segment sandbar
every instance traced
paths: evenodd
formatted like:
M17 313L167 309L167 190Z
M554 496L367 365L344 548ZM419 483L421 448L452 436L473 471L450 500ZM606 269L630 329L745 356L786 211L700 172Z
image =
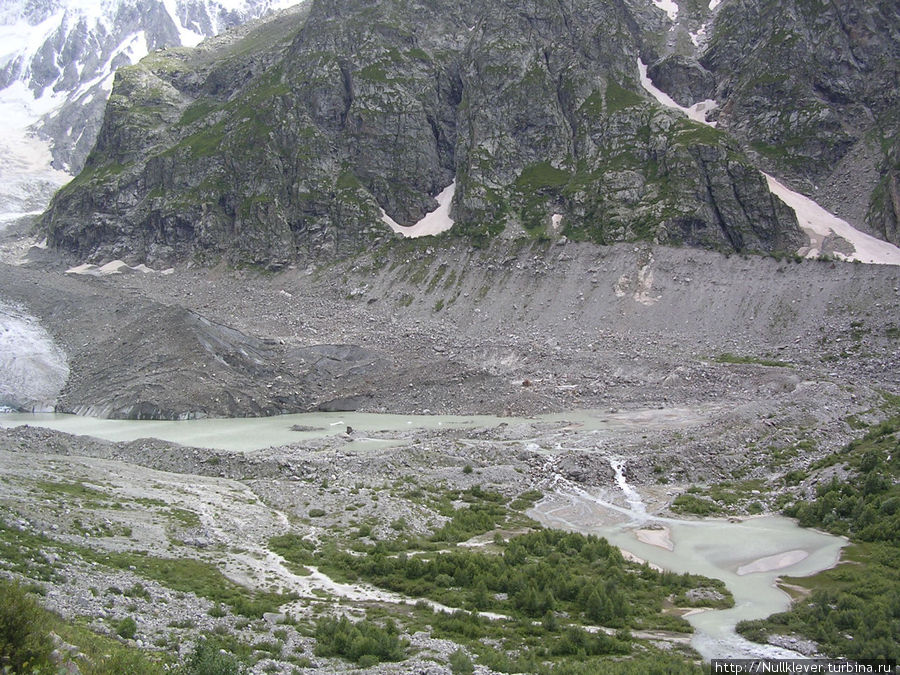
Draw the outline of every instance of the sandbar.
M737 570L737 574L740 576L753 573L775 571L793 565L805 559L809 556L808 552L802 549L798 549L763 557L741 566Z
M635 530L634 533L637 539L643 543L659 547L669 551L674 550L674 544L670 537L670 529L665 527L654 529L645 528Z

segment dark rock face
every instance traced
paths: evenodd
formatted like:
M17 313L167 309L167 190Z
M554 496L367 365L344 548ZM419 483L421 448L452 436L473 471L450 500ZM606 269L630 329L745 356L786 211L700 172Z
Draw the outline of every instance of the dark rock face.
M867 223L875 235L886 240L900 245L900 136L895 135L893 144L888 150L880 168L881 180L874 190L867 216Z
M168 50L119 71L98 141L81 175L58 194L42 221L52 245L92 260L111 258L163 262L189 258L205 263L251 264L277 268L296 260L352 253L389 234L380 212L409 225L436 206L432 196L455 181L454 232L478 239L500 235L565 236L605 243L638 239L741 251L791 250L801 241L794 215L773 198L736 143L724 133L687 120L653 102L639 85L637 63L643 45L642 20L624 0L599 3L583 0L482 3L466 0L445 3L314 0L286 17L212 41L196 50ZM704 93L710 81L701 68L686 66L685 87L692 96Z
M709 45L700 62L717 76L721 127L755 149L778 173L816 183L826 180L836 165L854 145L875 137L886 155L881 165L881 182L873 194L867 221L872 232L897 243L896 217L891 210L891 172L897 168L888 155L900 129L900 6L892 0L826 2L798 0L735 0L721 5Z
M716 80L714 75L707 70L695 59L676 54L670 54L648 67L648 74L655 85L668 94L679 104L688 107L698 102L708 99L714 99L716 92Z

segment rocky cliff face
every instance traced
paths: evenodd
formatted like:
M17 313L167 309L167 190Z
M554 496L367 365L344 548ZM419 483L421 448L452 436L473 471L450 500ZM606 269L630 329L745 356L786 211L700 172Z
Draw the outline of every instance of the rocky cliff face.
M300 10L197 48L151 54L137 66L119 70L98 141L81 175L59 193L43 219L51 244L90 259L117 257L157 262L188 258L277 267L294 260L353 251L390 232L381 219L382 211L401 224L410 224L435 207L434 195L455 181L454 230L467 236L565 236L604 243L640 239L741 251L794 249L801 238L792 213L775 199L736 143L724 133L686 119L654 102L639 85L638 58L654 62L667 49L664 39L644 29L649 25L665 25L665 14L649 5L622 0L600 3L578 0L487 3L465 0L436 4L429 1L313 0Z
M894 133L893 142L889 145L879 168L879 180L872 194L866 218L866 222L874 235L900 245L900 135Z
M699 61L716 76L721 126L760 154L763 160L774 170L812 188L827 187L831 193L824 200L859 227L867 222L872 233L898 243L897 220L891 195L896 195L896 154L890 159L900 128L900 6L892 0L850 0L839 2L796 0L733 0L722 4L715 21L710 43Z

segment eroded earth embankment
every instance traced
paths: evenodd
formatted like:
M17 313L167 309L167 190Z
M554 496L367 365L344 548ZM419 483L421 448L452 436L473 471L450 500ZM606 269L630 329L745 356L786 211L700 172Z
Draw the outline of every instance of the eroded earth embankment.
M522 244L483 250L449 244L398 243L370 254L314 270L293 269L277 274L179 268L173 274L137 273L97 277L63 274L61 269L0 266L3 298L27 308L55 338L67 355L72 372L59 400L59 409L118 417L245 416L323 409L454 413L526 413L623 404L672 404L736 397L753 398L759 389L790 389L810 379L888 386L898 365L897 333L900 322L900 268L832 262L780 260L659 247ZM739 368L779 361L790 368Z

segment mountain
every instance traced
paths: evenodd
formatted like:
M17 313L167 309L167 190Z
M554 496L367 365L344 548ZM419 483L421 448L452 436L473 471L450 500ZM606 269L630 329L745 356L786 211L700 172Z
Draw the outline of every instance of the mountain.
M79 177L58 194L42 221L51 245L95 262L119 258L163 264L185 259L279 268L290 262L353 253L411 224L440 207L427 231L448 228L479 243L500 236L589 240L599 243L641 240L741 252L796 251L805 240L792 210L771 194L760 167L814 191L813 181L835 180L823 200L843 206L853 224L866 220L885 239L895 231L896 173L890 154L896 93L887 84L896 74L896 7L854 1L820 12L797 0L686 2L619 0L599 4L581 0L489 4L476 0L396 2L313 0L301 9L191 50L167 50L119 72L97 143ZM690 119L671 109L694 106Z
M452 185L454 231L481 241L496 236L570 237L603 243L638 239L739 251L795 250L803 239L791 211L770 194L763 178L730 136L659 106L640 84L639 61L655 62L667 44L668 18L650 3L569 1L528 3L317 1L300 11L192 50L168 50L119 71L98 141L81 175L58 195L43 220L51 244L93 259L124 257L156 263L188 258L277 267L294 260L355 251L390 232L384 221L408 226L436 207L434 196Z
M0 108L6 125L0 141L0 174L5 185L0 193L0 211L7 220L24 213L43 210L52 193L80 169L96 138L117 67L138 61L150 51L176 45L195 45L205 38L290 3L283 0L29 0L0 0Z
M900 243L900 133L900 4L892 0L821 2L798 0L733 0L723 4L717 14L711 40L698 61L716 77L721 126L760 155L760 160L775 172L795 179L796 184L853 224L893 243Z

